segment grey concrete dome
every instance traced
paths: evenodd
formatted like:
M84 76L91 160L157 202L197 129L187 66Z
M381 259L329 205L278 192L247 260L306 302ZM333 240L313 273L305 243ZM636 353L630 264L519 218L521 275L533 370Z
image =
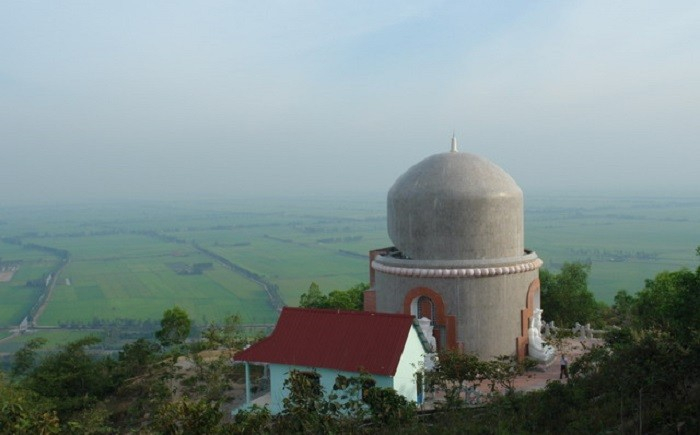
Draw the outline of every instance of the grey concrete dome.
M489 259L520 257L524 252L523 219L523 192L511 177L502 169L484 158L469 153L449 152L430 156L412 167L397 180L389 191L387 202L388 234L395 246L406 258L426 260Z

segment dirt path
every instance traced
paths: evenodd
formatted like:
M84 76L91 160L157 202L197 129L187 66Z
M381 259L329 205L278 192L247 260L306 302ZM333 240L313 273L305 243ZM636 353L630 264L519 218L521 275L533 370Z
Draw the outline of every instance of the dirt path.
M66 266L70 263L70 258L63 263L63 264L55 273L52 277L51 281L46 292L41 296L45 295L39 306L33 316L32 321L32 326L35 327L37 326L39 320L52 296L55 287L58 279Z
M515 379L515 389L518 391L531 391L545 388L548 382L559 381L560 371L560 359L562 351L558 351L553 361L547 367L542 367L538 370L529 371ZM592 347L603 343L601 339L585 339L583 342L579 339L572 338L563 341L563 351L566 354L570 364ZM560 382L566 382L565 378Z
M268 282L262 277L243 267L234 263L218 254L215 253L193 242L192 246L200 252L217 261L225 267L253 282L260 286L267 295L268 301L273 309L280 312L285 305L277 290L276 286Z

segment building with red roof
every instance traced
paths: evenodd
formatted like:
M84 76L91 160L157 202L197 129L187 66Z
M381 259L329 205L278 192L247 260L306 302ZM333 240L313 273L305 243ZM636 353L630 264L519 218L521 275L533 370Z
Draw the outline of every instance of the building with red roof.
M420 328L412 315L354 311L295 308L284 307L272 335L234 355L234 361L269 365L270 381L270 409L274 412L280 412L285 395L284 382L292 370L313 374L325 391L331 391L338 375L350 377L365 373L371 376L376 386L392 388L409 400L418 401L420 396L415 374L423 365L425 355L432 352Z

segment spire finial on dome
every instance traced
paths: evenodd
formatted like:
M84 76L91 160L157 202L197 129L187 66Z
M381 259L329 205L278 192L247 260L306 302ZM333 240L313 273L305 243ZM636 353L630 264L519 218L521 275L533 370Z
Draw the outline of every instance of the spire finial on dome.
M457 145L457 139L456 139L454 131L453 130L453 134L451 142L451 148L450 152L458 152Z

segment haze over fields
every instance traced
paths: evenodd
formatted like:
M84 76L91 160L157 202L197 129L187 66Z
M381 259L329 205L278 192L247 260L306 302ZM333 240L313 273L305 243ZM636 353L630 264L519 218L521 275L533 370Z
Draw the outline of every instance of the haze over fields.
M447 150L454 129L461 149L485 156L510 172L525 192L569 191L620 194L674 194L698 196L697 166L700 108L700 4L695 1L543 2L401 1L334 2L238 1L0 2L0 186L0 204L105 199L185 199L253 195L385 193L399 174L428 155Z

